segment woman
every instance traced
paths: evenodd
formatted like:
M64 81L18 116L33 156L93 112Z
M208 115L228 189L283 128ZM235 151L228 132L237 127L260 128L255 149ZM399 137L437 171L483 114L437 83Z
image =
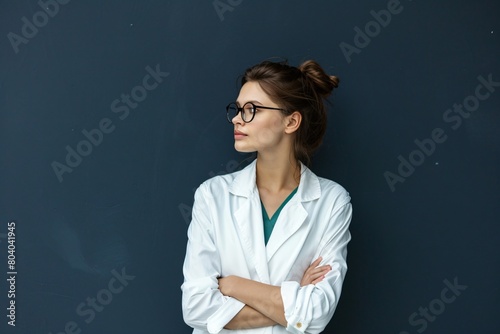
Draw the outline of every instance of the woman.
M315 61L306 61L297 68L287 64L265 61L246 70L237 101L227 106L228 119L234 126L235 149L240 152L257 152L257 158L241 171L208 179L196 190L191 223L189 227L187 250L184 265L183 302L183 314L185 322L194 329L194 333L318 333L322 331L331 319L337 305L346 271L346 247L350 239L349 226L352 213L349 194L338 183L318 177L307 168L312 153L321 143L326 127L326 111L324 101L338 85L338 78L327 75Z

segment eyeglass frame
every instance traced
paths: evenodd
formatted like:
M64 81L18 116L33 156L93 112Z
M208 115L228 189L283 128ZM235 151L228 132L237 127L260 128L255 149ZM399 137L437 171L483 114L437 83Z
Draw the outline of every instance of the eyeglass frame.
M227 119L229 123L232 123L232 119L238 115L240 112L241 114L241 118L245 123L249 123L254 119L257 109L261 109L280 110L286 110L282 108L272 107L271 107L256 105L252 102L251 103L250 101L245 103L242 107L239 107L237 103L233 102L229 103L226 107L226 113ZM243 115L243 111L244 107L248 104L252 105L253 112L251 117L250 120L246 121ZM237 111L232 118L230 118L229 111L229 109L231 105L235 106Z

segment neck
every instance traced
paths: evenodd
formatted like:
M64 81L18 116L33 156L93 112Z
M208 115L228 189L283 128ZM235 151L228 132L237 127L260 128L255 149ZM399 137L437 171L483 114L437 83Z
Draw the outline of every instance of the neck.
M268 156L264 154L258 153L257 156L256 168L257 178L256 182L259 190L264 189L269 192L274 193L278 193L284 190L290 191L294 189L298 186L300 179L300 163L294 158L293 154L277 155Z

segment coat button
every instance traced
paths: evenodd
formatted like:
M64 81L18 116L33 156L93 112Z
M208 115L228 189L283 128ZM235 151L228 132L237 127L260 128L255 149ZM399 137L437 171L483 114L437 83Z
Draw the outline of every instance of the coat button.
M302 327L302 323L300 322L299 321L296 325L297 328L301 328Z

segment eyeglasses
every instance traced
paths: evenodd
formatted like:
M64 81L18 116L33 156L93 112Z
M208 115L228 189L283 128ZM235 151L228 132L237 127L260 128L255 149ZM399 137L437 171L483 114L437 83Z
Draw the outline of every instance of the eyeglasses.
M232 119L237 116L240 111L241 113L241 117L244 122L248 123L252 121L255 115L256 110L259 109L285 110L281 108L268 107L256 105L251 102L248 102L243 105L243 107L239 107L234 101L226 106L227 116L228 123L232 123Z

